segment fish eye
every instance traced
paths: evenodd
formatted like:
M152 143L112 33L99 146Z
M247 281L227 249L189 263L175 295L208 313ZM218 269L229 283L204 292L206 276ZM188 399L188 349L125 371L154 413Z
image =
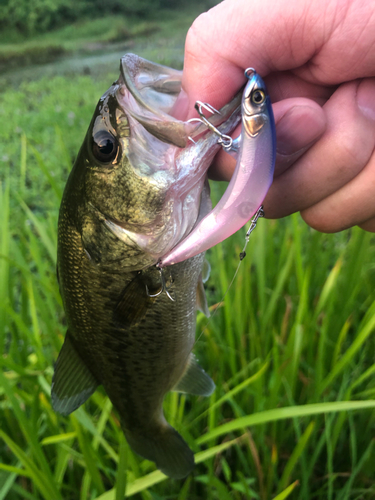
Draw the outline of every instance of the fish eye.
M93 156L99 161L103 163L107 163L111 162L116 158L118 150L118 143L116 138L112 134L105 130L97 132L93 137L92 148Z
M251 96L251 100L253 103L254 104L259 105L263 103L265 101L266 97L265 93L263 90L259 89L255 90L254 90Z

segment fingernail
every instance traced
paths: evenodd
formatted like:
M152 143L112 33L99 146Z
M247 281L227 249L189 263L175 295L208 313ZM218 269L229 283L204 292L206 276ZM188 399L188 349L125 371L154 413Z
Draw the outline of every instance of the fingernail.
M325 126L324 116L314 108L307 106L295 106L287 111L283 117L278 121L276 129L277 133L277 152L282 155L288 156L294 154L309 145L323 133Z
M375 78L368 78L363 80L362 80L358 87L357 92L357 104L362 113L368 118L375 121Z

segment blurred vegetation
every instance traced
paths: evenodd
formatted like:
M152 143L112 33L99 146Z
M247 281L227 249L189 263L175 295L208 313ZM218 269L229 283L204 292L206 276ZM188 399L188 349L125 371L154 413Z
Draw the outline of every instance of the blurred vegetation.
M161 26L157 22L140 20L132 22L122 16L108 16L100 19L81 21L77 24L68 25L43 35L34 36L27 40L11 44L0 44L0 70L8 71L13 68L56 61L63 56L69 56L77 52L90 54L116 42L131 40L141 37L148 36L160 30Z
M0 5L0 31L14 31L25 37L46 32L85 18L93 19L113 14L120 15L140 16L150 18L160 9L181 9L181 0L64 0L3 0Z
M18 67L46 63L69 57L75 53L90 54L104 49L110 45L127 42L131 45L135 40L148 37L159 31L161 37L172 36L176 31L187 30L190 24L197 15L215 4L218 0L193 0L181 9L181 4L176 0L109 0L105 2L97 0L3 0L0 4L0 72L4 73Z

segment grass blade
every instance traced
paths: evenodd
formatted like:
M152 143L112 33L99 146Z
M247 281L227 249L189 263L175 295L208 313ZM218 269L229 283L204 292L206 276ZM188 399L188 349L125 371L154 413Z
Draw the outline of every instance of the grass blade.
M266 411L236 419L228 423L224 424L209 432L196 440L197 444L202 444L216 437L252 426L280 420L298 417L303 417L326 413L346 411L370 409L375 408L375 399L368 401L344 401L328 403L321 403L275 409Z
M119 460L117 471L116 483L115 492L116 490L115 500L123 500L125 497L127 478L127 474L126 469L127 459L128 445L123 434L120 432Z
M10 211L9 202L9 183L7 182L4 187L0 182L0 208L1 218L0 235L1 233L0 242L0 304L4 305L9 303L9 299L8 289L9 283L9 264L10 240L9 215ZM6 320L6 314L4 308L0 308L0 353L4 352Z
M306 446L308 441L309 440L314 429L315 422L310 422L305 431L301 437L295 448L284 469L280 482L280 489L285 489L288 482L291 474L298 461Z
M282 492L272 499L275 500L285 500L292 492L299 483L300 482L296 481L289 486Z
M347 364L352 360L354 356L363 345L366 340L373 332L375 328L375 302L369 311L370 320L366 323L358 333L350 346L347 350L338 361L326 378L322 382L319 388L319 392L322 393L333 381L342 371Z
M50 487L50 483L46 481L43 473L17 444L7 436L4 432L0 430L0 438L2 438L13 453L18 458L25 468L25 472L21 474L27 477L32 478L35 485L39 490L42 495L46 500L50 500L52 498L61 498L59 494L55 496L56 493L54 489ZM19 473L21 471L16 471Z

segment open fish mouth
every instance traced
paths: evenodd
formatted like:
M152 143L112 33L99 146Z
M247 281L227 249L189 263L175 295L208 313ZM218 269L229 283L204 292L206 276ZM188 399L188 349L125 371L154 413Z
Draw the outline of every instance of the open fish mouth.
M160 140L181 148L187 147L192 138L194 140L203 133L208 133L207 127L203 124L199 124L178 120L170 114L181 91L182 71L171 68L148 61L133 54L127 54L122 57L120 66L121 76L125 85L120 87L122 92L129 91L138 106L127 110L145 129ZM216 127L224 122L234 113L240 114L241 94L240 91L230 103L221 108L220 113L212 116L209 120ZM119 103L123 102L120 96Z
M125 221L121 229L111 226L112 231L121 239L125 237L146 252L161 267L183 261L208 249L234 233L247 222L260 206L272 181L275 159L275 128L271 104L263 80L253 69L246 70L247 84L228 104L203 121L199 120L182 121L172 116L181 88L182 72L171 68L153 63L132 54L126 54L121 60L121 73L118 82L117 101L131 121L131 134L128 158L135 158L135 166L144 164L144 158L154 155L153 161L148 159L147 168L155 173L149 177L152 182L162 172L170 174L165 189L165 209L155 219L156 226L165 228L160 232L147 228L140 234L132 231ZM215 208L210 211L205 204L205 214L200 208L207 171L220 147L220 138L229 137L242 118L242 132L232 149L224 146L225 150L237 158L236 169L227 190Z
M116 131L122 145L122 149L131 165L132 175L145 185L158 201L155 211L150 209L147 200L141 205L140 201L134 200L137 205L136 211L142 215L142 223L134 224L134 219L111 216L111 212L106 212L107 226L117 238L132 246L137 246L149 256L148 264L156 263L190 233L198 221L211 210L206 173L220 147L217 136L205 125L199 122L183 121L171 116L181 89L182 72L174 69L147 61L133 54L126 54L121 60L119 78L112 88L118 107L116 111ZM209 120L223 135L232 133L241 120L241 91L234 98ZM122 137L122 130L125 126L125 120L128 133Z

